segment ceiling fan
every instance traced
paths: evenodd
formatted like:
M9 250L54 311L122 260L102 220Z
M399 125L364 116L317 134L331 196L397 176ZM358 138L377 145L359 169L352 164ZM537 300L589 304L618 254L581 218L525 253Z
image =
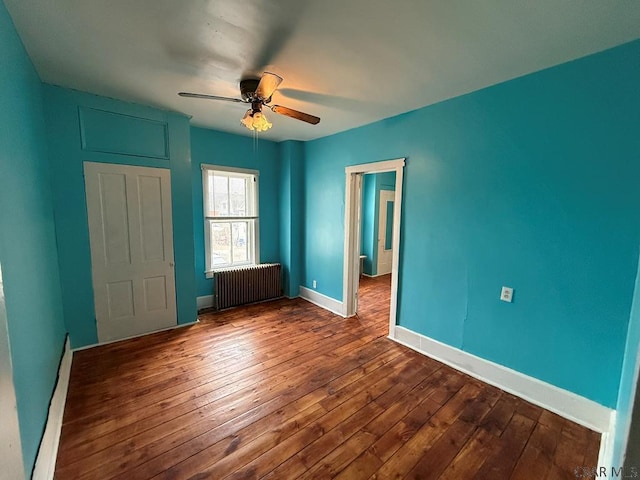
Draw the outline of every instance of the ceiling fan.
M242 124L250 130L265 131L273 126L266 118L262 112L262 107L264 106L279 114L283 115L315 125L320 122L320 118L306 113L278 105L269 105L273 94L283 79L278 75L268 72L264 72L261 78L252 77L240 80L240 88L241 98L236 98L185 92L179 92L178 95L183 97L207 99L250 104L252 108L248 109L241 121Z

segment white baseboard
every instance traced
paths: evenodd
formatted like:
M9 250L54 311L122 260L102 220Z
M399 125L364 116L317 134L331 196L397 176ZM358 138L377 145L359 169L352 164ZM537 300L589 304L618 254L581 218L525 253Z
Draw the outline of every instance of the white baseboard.
M152 331L118 339L102 342L97 343L75 348L73 350L74 352L93 348L110 344L132 339L154 334L165 331L172 330L179 328L187 327L199 323L198 318L195 321L183 324L180 324Z
M63 419L64 410L66 401L71 369L73 352L70 347L70 342L68 337L67 337L63 356L60 363L58 377L50 405L45 429L38 452L32 478L35 480L46 480L53 479Z
M608 431L602 433L600 446L598 460L598 467L605 467L607 471L611 471L612 467L618 468L622 465L614 465L614 457L613 459L617 413L614 409L611 414L610 421L610 425Z
M197 297L197 309L198 311L206 308L210 308L214 307L214 303L215 298L214 295L205 295L207 296L203 296Z
M344 317L344 309L343 302L341 302L318 292L302 286L300 286L300 292L299 297L304 299L314 304L331 312Z
M511 369L476 356L445 344L397 325L392 340L393 340L478 379L506 391L555 413L574 422L601 433L611 433L611 423L613 410L581 396Z

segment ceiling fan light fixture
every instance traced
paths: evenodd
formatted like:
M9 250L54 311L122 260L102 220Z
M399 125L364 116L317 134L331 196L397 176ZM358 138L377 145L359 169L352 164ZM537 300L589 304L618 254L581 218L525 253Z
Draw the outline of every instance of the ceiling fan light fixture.
M268 130L272 127L272 123L270 123L264 114L259 111L255 111L252 109L248 109L245 114L241 120L241 123L248 129L253 131L254 130L259 132Z
M242 98L224 97L206 94L185 92L179 92L178 95L182 97L251 104L251 108L247 110L240 122L250 131L257 132L266 131L273 126L262 112L263 107L267 107L277 114L282 115L314 125L320 123L320 118L312 115L279 105L269 105L273 94L283 80L281 76L265 71L260 78L245 78L240 81L240 92Z

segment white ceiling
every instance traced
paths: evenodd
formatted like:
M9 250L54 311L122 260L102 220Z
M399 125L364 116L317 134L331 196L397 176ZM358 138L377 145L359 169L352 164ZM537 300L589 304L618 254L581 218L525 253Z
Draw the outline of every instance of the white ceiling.
M640 0L187 0L4 0L42 80L53 84L181 112L192 116L192 124L247 135L251 133L239 124L246 105L177 97L178 90L239 97L238 82L245 74L271 71L285 78L272 102L322 117L317 127L269 112L273 128L260 136L274 140L292 139L307 140L332 134L434 103L640 38Z

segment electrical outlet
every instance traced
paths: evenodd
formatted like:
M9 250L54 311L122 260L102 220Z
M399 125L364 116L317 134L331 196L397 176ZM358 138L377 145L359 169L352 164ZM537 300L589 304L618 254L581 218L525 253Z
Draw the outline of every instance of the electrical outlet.
M513 298L513 288L509 287L503 286L501 291L500 300L504 301L505 302L511 303Z
M313 279L312 284L313 289L316 289L317 287L317 283L315 279L314 281Z

